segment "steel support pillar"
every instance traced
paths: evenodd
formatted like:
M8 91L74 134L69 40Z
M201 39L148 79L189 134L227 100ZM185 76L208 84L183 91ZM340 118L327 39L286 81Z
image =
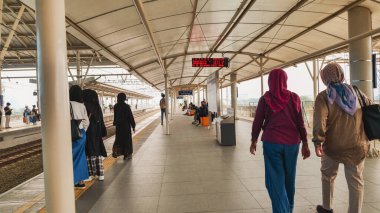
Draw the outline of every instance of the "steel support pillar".
M223 92L222 83L220 83L220 108L222 115L223 113Z
M177 101L176 93L177 94L176 90L175 89L173 92L174 103L173 110L173 115L176 111L176 109L177 105L176 107Z
M318 71L319 73L318 69L318 65L316 59L313 59L313 73L312 77L313 85L313 90L314 100L316 100L316 98L319 92L318 84L319 78Z
M215 94L217 98L216 97L217 103L216 102L217 109L217 115L220 116L221 116L221 103L220 88L219 79L220 81L219 77L220 73L219 71L220 70L216 71L215 75L216 81L217 82L216 85L217 89L216 87L216 94Z
M169 125L168 114L169 110L168 109L169 98L168 81L168 75L166 74L164 74L165 82L165 101L167 106L166 107L165 111L166 111L165 115L166 123L166 134L169 135L170 133Z
M237 73L235 72L230 75L231 85L231 108L233 108L235 117L236 119L237 103Z
M206 95L207 85L205 89L203 86L203 99L207 100L206 97Z
M372 79L372 65L371 60L372 48L372 44L371 37L369 36L362 39L355 41L349 43L350 70L350 74L351 84L357 86L371 99L373 98ZM372 27L371 15L371 11L367 8L360 6L358 6L353 8L348 11L348 24L349 38L371 31Z
M264 86L263 71L263 61L261 56L260 58L260 64L259 62L260 70L261 86L261 96L265 95L264 94Z
M170 107L171 113L171 117L170 115L171 119L172 120L173 120L173 116L174 110L173 112L174 98L174 94L172 90L171 92L171 103L170 101L171 105L171 109Z
M200 88L198 85L197 90L197 98L198 106L202 105L201 104L200 97Z
M41 130L44 174L46 208L47 212L61 213L71 212L75 212L75 208L72 155L70 121L69 97L68 90L67 61L66 32L65 11L65 1L36 0L36 26L37 32L38 76L41 105L41 110L43 114Z
M80 55L79 51L76 51L76 60L77 76L77 84L81 86L81 68L80 59Z

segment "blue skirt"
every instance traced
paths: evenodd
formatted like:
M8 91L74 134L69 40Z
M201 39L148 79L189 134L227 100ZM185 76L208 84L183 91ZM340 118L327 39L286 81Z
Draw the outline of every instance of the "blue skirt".
M72 149L73 161L74 179L74 183L76 184L80 182L89 178L89 174L86 157L85 150L86 137L86 133L84 129L81 129L81 130L83 137L77 140L72 142Z

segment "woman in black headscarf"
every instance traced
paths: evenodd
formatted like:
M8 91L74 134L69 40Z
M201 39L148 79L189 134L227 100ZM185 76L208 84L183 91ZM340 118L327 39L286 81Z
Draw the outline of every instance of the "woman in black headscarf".
M86 132L87 136L86 145L86 153L90 176L98 177L98 180L104 180L104 172L103 161L102 156L107 157L106 150L102 138L106 136L107 134L103 118L103 114L99 103L98 94L93 90L87 89L83 91L83 100L86 107L87 112L90 122L90 124Z
M74 85L69 89L70 103L71 119L73 119L80 122L78 126L82 134L80 138L72 141L72 151L73 161L74 177L74 181L75 187L83 188L85 187L84 180L88 179L89 175L86 159L85 151L86 137L86 131L89 125L89 122L87 114L86 108L83 103L83 95L81 87L77 85Z
M114 120L113 125L116 126L116 131L115 142L113 146L113 157L116 157L120 155L124 155L124 159L131 159L133 151L131 127L135 133L135 126L136 126L134 118L131 109L129 105L125 103L126 99L126 95L123 93L119 93L117 96L117 102L114 107Z

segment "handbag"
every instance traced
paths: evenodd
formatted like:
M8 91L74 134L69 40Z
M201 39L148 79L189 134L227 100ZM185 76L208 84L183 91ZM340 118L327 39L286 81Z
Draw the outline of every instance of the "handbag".
M354 89L358 97L362 110L362 118L364 126L364 130L369 140L380 139L380 105L378 104L371 104L367 105L365 99L359 90L356 86L353 86Z
M72 141L75 141L82 138L83 136L81 131L79 127L79 125L81 121L82 120L78 120L74 119L72 106L70 102L71 123L71 133Z

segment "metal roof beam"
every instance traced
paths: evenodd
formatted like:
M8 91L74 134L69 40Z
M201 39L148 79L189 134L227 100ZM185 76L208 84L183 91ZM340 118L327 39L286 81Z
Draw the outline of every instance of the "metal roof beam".
M8 52L12 52L12 51L16 52L25 51L37 51L36 46L27 46L24 42L23 46L25 47L12 47L8 48ZM77 50L92 51L93 49L87 46L67 46L67 50ZM19 37L19 36L15 34L15 37Z
M163 60L167 60L167 59L179 57L187 55L188 55L207 54L211 52L208 51L197 51L193 52L190 52L186 54L184 53L173 54L163 58ZM234 54L239 55L239 54L243 55L254 56L259 56L260 54L253 53L249 52L245 52L229 51L217 51L213 53L222 54ZM157 61L158 60L154 59L136 66L135 65L135 69L139 69L143 67L157 62ZM275 61L283 63L285 63L285 61L271 57L266 56L266 58L268 58Z
M256 1L257 0L251 0L248 5L244 8L245 5L248 0L244 0L240 5L238 9L235 13L226 27L219 38L217 40L211 50L212 52L216 51L225 40L231 33L236 27L244 17Z
M140 1L141 0L133 0L133 2L136 8L138 14L140 18L145 30L147 34L152 47L154 51L160 66L162 70L164 75L168 74L167 73L164 63L161 57L153 35L149 24L145 15L144 10Z
M301 0L289 10L276 20L258 35L241 48L236 52L240 52L242 51L250 45L266 34L268 32L274 28L278 24L282 21L284 20L290 15L297 10L309 0ZM242 66L235 70L237 71L255 61L253 60L250 61L243 66ZM232 56L230 60L231 60L237 56L237 54L236 54ZM234 72L227 73L229 74L222 76L224 77ZM219 68L217 71L221 70L223 68ZM205 81L203 81L199 84L201 84Z
M23 14L25 7L26 6L22 6L19 11L15 20L14 24L13 24L11 32L10 32L8 37L4 44L4 46L0 54L0 64L2 64L6 53L12 39L15 33L15 29L16 30L19 23Z
M221 35L215 43L211 49L212 54L211 52L205 57L210 57L212 56L214 51L216 51L225 40L240 22L252 6L256 1L257 0L251 0L247 6L245 8L243 12L244 7L248 0L244 0L240 5L236 12L235 11L234 15L223 31ZM195 79L203 69L201 66L194 74L194 78L190 80L189 84L192 84Z
M342 8L336 12L332 14L320 21L310 27L298 34L289 39L288 39L275 47L263 53L264 56L273 51L283 46L287 43L301 36L319 26L325 23L343 13L355 6L365 1L366 0L358 0ZM231 74L236 72L241 69L253 62L255 60L253 60L240 67L223 76L224 77ZM246 47L242 48L243 49Z
M176 80L183 78L191 78L194 76L184 76L180 77L172 78L168 79L170 81L174 80L173 84ZM157 86L166 82L164 81L157 83L153 86ZM207 76L197 76L200 77L209 77Z
M66 22L77 31L88 39L95 44L104 51L111 56L121 63L131 71L132 71L137 75L143 79L147 83L152 85L152 83L137 72L131 65L126 62L115 53L106 47L91 35L84 30L67 17L66 18Z
M282 47L286 44L302 36L318 27L327 22L338 16L352 8L360 4L366 0L357 0L347 5L339 10L335 12L318 22L301 32L295 35L278 45L270 49L263 53L265 55L274 51Z
M309 0L301 0L289 10L279 18L276 20L264 30L249 42L240 49L239 51L241 51L248 47L249 46L257 40L263 36L271 30L281 22L284 20L294 12L297 10Z
M349 39L330 46L314 52L310 54L300 57L291 61L285 63L280 66L280 67L284 68L309 60L324 56L341 51L345 50L348 48L348 44L351 42L359 40L366 37L371 36L378 34L380 34L380 28L376 28L376 29L370 31L366 33L358 35ZM252 79L257 77L259 76L252 75L254 76L247 77L238 81L240 82ZM372 39L380 39L380 35L377 36ZM267 69L265 70L267 71L272 69L276 67L272 67Z
M194 5L193 13L192 15L192 19L190 24L190 28L188 36L188 39L185 50L185 55L183 59L183 62L181 76L183 76L183 74L185 66L186 56L188 52L189 44L190 46L191 37L192 33L195 20L197 15L196 13L198 4L198 0L195 0ZM178 84L181 84L181 80L180 78L180 83Z
M20 21L24 28L28 31L34 36L32 37L36 37L36 35L34 31L32 30L30 26L26 25L22 19L20 17ZM15 16L16 16L16 14L10 7L5 4L4 6ZM19 14L21 10L22 11L24 12L26 8L25 5L22 4L19 11L18 12ZM34 15L33 17L35 17Z

